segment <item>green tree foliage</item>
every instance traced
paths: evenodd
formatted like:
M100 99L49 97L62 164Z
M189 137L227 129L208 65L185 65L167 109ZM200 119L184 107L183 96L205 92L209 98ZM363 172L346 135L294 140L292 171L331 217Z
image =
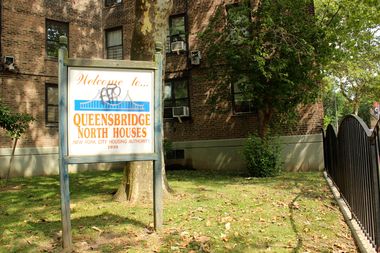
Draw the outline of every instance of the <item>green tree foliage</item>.
M351 114L354 110L353 103L347 103L347 100L336 86L335 88L333 84L328 78L328 84L324 88L323 96L324 116L324 128L327 128L328 125L331 124L336 128L339 123L346 115ZM363 119L366 124L370 126L371 117L370 110L373 105L373 98L363 97L361 100L358 110L358 116Z
M32 116L28 114L24 113L16 113L12 112L10 108L4 104L0 102L0 127L6 130L7 134L13 139L19 139L24 132L28 129L29 125L30 122L34 120Z
M331 49L330 56L330 61L324 66L326 72L330 78L336 85L341 93L350 104L352 109L351 113L358 114L360 110L369 100L373 101L379 99L380 91L380 17L379 13L380 7L380 2L371 0L316 0L318 22L325 32L325 40L328 41Z
M226 6L226 12L224 6L220 6L211 20L209 26L200 36L211 72L214 74L209 77L219 80L216 85L221 92L214 92L211 101L218 102L216 98L226 91L230 85L238 85L239 89L243 91L247 99L252 100L257 109L259 125L258 134L262 137L266 135L269 129L269 125L275 113L287 113L296 109L298 105L312 101L317 97L320 87L318 82L321 78L321 65L329 48L325 43L323 30L316 22L315 18L312 14L312 6L309 1L303 0L296 1L288 0L261 0L253 7L247 1L237 5Z
M345 115L350 114L352 110L341 93L337 91L332 82L328 82L324 88L323 95L324 117L324 128L327 128L328 125L331 124L336 128L340 121Z
M14 159L15 149L16 148L18 139L25 133L29 126L29 123L35 119L31 115L24 113L15 113L11 111L11 109L0 101L0 127L6 130L7 134L13 139L13 145L11 157L8 168L8 171L6 177L6 181L8 180Z

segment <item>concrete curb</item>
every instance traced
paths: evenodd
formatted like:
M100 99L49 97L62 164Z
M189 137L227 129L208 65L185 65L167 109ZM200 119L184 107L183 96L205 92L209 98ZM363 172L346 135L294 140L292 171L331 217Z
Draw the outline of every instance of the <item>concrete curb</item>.
M352 219L352 214L345 202L340 196L340 194L338 190L334 185L332 181L328 176L326 172L323 172L325 178L343 215L345 220L349 227L355 240L360 252L365 253L376 253L375 249L366 237L361 229L359 225L353 217Z

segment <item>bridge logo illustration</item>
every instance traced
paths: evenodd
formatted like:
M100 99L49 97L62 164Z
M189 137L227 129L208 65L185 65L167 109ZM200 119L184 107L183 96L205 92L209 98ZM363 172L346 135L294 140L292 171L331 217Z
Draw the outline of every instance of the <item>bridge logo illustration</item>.
M109 84L106 86L99 90L93 99L87 100L74 100L74 111L113 111L122 112L120 111L129 112L149 112L149 101L134 101L131 97L128 90L123 98L119 99L122 92L121 87L116 84Z

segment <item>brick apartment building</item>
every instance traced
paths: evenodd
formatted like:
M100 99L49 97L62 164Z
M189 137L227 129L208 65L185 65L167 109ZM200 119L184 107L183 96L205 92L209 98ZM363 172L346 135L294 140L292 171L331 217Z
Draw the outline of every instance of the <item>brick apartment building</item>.
M93 0L83 1L43 0L0 0L1 39L0 50L2 62L0 77L0 99L17 111L31 113L36 120L19 142L16 154L13 175L53 174L58 172L58 66L57 59L58 37L66 34L68 38L69 58L91 58L130 59L135 6L134 0ZM212 106L206 101L209 87L205 78L208 70L202 66L202 49L199 45L197 35L206 25L216 6L229 1L217 0L174 0L173 10L168 22L168 33L166 51L166 57L164 125L165 137L173 142L173 149L168 164L177 164L198 169L212 169L236 171L244 168L244 162L240 151L247 135L257 129L256 116L248 101L244 101L238 91L231 93L231 101L227 101L228 113L211 113ZM291 134L282 138L285 166L292 170L318 169L322 167L321 137L318 133L322 123L323 106L319 103L304 108L297 128ZM10 158L12 142L6 135L5 130L0 130L0 177L4 176Z

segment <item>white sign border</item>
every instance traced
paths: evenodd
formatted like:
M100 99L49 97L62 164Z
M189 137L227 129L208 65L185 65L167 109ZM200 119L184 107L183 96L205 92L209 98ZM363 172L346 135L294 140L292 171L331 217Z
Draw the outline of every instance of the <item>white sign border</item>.
M152 68L144 68L122 67L116 68L110 67L74 66L68 66L67 71L67 125L66 123L67 130L67 149L68 157L74 157L81 158L79 157L110 156L140 155L155 154L155 127L156 123L154 105L155 107L155 77L156 71ZM68 121L72 120L72 116L70 109L72 109L74 103L72 93L76 91L72 88L73 83L70 79L70 72L74 70L93 71L114 72L121 73L121 75L127 75L131 73L136 72L150 75L149 76L150 82L150 95L149 108L150 122L149 129L150 137L148 138L149 144L149 148L143 152L134 151L132 152L121 152L123 151L116 152L112 152L112 150L109 152L86 152L86 154L82 154L75 152L71 152L73 149L70 142L72 139L70 133L70 127L73 125ZM130 150L139 150L132 147ZM99 114L103 111L98 111ZM133 146L133 143L128 144Z

